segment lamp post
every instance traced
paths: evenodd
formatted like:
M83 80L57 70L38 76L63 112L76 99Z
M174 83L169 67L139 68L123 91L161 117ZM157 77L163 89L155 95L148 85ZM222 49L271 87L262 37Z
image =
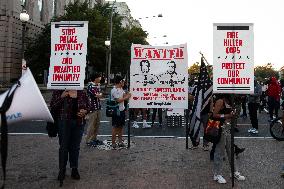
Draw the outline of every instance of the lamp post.
M112 28L113 24L112 20L113 16L113 12L114 6L116 2L116 0L115 0L112 5L110 20L110 29L109 44L108 42L106 43L110 45L107 45L110 47L108 49L109 53L108 62L107 77L107 85L111 84L110 83L110 78L111 62L111 53L112 47L111 49L112 43Z
M105 42L106 50L106 65L105 76L107 80L107 85L108 83L108 77L109 79L108 70L108 57L109 53L108 50L109 52L110 40L107 39Z
M22 75L25 72L26 68L26 63L24 54L25 52L25 36L26 24L29 20L29 15L27 13L27 11L26 11L24 6L22 4L22 12L20 14L20 19L22 23L22 28L23 26L22 31Z

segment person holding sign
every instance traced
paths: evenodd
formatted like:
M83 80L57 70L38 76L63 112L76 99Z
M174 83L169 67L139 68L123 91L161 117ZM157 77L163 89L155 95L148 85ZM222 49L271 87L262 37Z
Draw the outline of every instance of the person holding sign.
M229 94L218 94L216 98L216 100L214 104L213 115L213 119L219 121L220 121L221 131L219 142L214 143L215 147L214 158L213 172L214 174L213 179L219 183L221 184L225 184L226 182L221 173L222 169L223 162L223 158L225 155L225 151L226 151L229 162L231 165L231 148L230 119L235 115L235 111L232 110L232 103L231 98ZM237 167L235 164L234 177L238 180L245 180L245 177L240 174L237 169Z
M115 86L111 91L111 99L115 101L119 104L118 110L116 110L112 117L112 148L115 149L117 148L116 141L116 136L118 136L118 147L124 147L123 140L122 142L123 127L125 124L125 108L124 101L128 100L131 96L131 94L129 93L125 93L124 89L123 91L124 82L125 82L123 78L120 76L116 76L115 81Z
M61 186L65 177L66 168L68 159L69 159L70 167L72 169L71 174L71 179L79 180L80 176L78 170L78 161L81 141L84 129L84 116L88 113L89 109L88 99L84 91L80 90L79 91L73 90L55 90L52 95L50 106L52 108L58 112L56 115L56 119L58 122L59 149L59 170L58 178Z

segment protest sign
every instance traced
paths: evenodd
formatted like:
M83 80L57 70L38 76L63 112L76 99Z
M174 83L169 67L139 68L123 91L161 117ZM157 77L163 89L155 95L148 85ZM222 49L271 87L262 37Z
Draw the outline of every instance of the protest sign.
M246 94L250 94L254 92L254 43L253 28L253 24L226 24L222 23L222 24L215 23L213 26L214 28L213 33L214 37L213 56L213 93L223 93Z
M173 46L154 46L133 44L131 48L130 82L130 91L132 95L129 104L130 108L179 108L186 109L188 106L187 99L188 101L188 75L187 48L186 44Z
M87 46L88 28L88 21L66 21L62 22L51 22L51 52L49 72L47 88L50 89L69 89L82 90L84 87L85 72L86 62Z

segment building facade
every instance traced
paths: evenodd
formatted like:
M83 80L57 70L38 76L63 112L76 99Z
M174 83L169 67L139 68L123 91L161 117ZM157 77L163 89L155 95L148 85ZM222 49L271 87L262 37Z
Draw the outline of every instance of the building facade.
M45 24L49 23L53 16L58 16L64 14L64 7L71 3L75 1L87 2L91 8L97 3L106 3L105 0L0 0L0 87L9 84L14 81L18 79L21 75L22 59L22 34L23 28L22 23L19 18L20 13L22 12L22 4L25 8L30 17L30 19L26 25L25 35L27 39L34 37L38 34ZM128 7L126 3L116 2L115 9L123 18L122 25L125 27L130 26L130 27L134 26L141 27L138 21L134 20L131 15ZM113 2L108 2L112 5Z
M122 15L122 27L131 27L129 28L136 27L141 27L141 25L139 21L134 19L131 15L131 12L128 6L125 2L115 2L114 7L114 11L120 15L121 17ZM114 1L107 1L104 3L109 3L111 7L113 5Z

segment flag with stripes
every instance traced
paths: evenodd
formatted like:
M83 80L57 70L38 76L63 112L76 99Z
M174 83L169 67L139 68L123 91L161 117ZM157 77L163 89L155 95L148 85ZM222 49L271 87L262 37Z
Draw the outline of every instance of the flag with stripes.
M201 116L201 112L206 106L209 102L212 96L213 92L213 83L209 76L207 69L202 56L201 61L201 63L196 92L195 93L195 98L194 100L192 112L190 116L190 137L193 145L196 146L199 144L200 130L201 122L200 118Z

